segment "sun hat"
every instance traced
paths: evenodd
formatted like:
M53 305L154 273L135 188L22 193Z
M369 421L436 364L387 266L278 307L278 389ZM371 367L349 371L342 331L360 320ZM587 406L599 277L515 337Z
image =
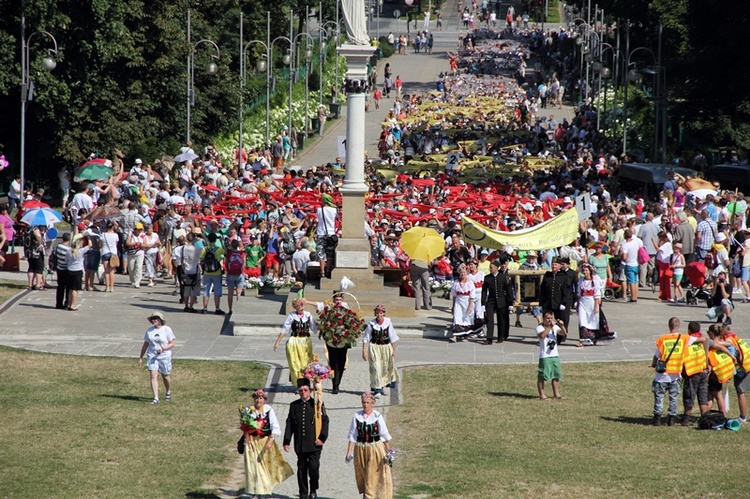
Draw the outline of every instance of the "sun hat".
M153 318L157 318L160 319L161 323L165 325L165 320L163 315L162 312L158 311L153 311L155 312L150 313L147 319L150 322Z

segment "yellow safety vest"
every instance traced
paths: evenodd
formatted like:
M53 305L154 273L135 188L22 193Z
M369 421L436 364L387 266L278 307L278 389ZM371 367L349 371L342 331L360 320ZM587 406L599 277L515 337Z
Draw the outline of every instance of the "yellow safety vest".
M735 347L742 355L741 359L742 361L742 366L746 372L750 372L750 347L746 341L736 336L730 336L730 340L731 340Z
M721 351L710 349L708 356L709 362L719 382L723 383L731 379L734 374L734 362L731 356Z
M666 373L673 374L680 374L683 369L683 362L685 354L687 350L687 341L688 336L677 333L673 334L662 335L657 341L658 348L661 353L660 360L665 361L669 355L666 368ZM674 342L678 342L676 346Z
M685 375L690 376L702 372L706 369L707 365L706 353L703 344L699 342L695 342L687 347L687 351L684 357L684 367Z

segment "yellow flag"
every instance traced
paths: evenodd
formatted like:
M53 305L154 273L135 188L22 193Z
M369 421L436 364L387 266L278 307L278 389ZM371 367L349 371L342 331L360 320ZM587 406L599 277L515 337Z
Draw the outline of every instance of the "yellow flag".
M468 217L462 217L462 227L464 240L467 244L472 243L482 247L491 248L501 250L505 245L509 245L518 250L541 250L554 248L568 244L579 237L578 226L578 217L576 209L568 209L561 214L534 227L511 232L496 231L475 221Z

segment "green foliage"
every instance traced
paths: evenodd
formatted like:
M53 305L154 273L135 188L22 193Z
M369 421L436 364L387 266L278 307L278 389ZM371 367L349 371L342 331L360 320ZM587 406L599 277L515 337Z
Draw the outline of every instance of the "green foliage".
M381 36L379 39L379 47L381 51L381 57L384 59L390 57L394 54L395 50L394 46L389 45L386 36Z
M276 91L271 94L269 128L270 140L274 139L289 122L289 98L288 73L277 72ZM252 109L246 109L243 119L243 147L246 149L263 145L266 131L265 86L263 86L263 97ZM335 64L340 64L338 73L341 79L346 73L346 59L336 55L336 46L332 43L327 46L323 75L323 104L330 102L330 90L334 84L336 71ZM305 77L300 77L299 81L293 85L292 100L292 122L301 133L305 117ZM238 123L232 123L225 132L216 137L216 146L223 158L228 159L233 157L233 151L238 147L239 137ZM315 117L320 96L318 88L318 62L316 58L310 63L314 68L308 79L308 121ZM317 54L317 44L312 52Z

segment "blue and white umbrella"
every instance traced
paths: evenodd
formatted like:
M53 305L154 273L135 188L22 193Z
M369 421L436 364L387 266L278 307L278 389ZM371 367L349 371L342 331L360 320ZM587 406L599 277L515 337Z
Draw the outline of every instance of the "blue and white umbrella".
M62 215L53 209L47 208L34 208L36 209L31 209L26 212L21 219L21 222L33 226L43 226L47 227L61 221L62 219Z

